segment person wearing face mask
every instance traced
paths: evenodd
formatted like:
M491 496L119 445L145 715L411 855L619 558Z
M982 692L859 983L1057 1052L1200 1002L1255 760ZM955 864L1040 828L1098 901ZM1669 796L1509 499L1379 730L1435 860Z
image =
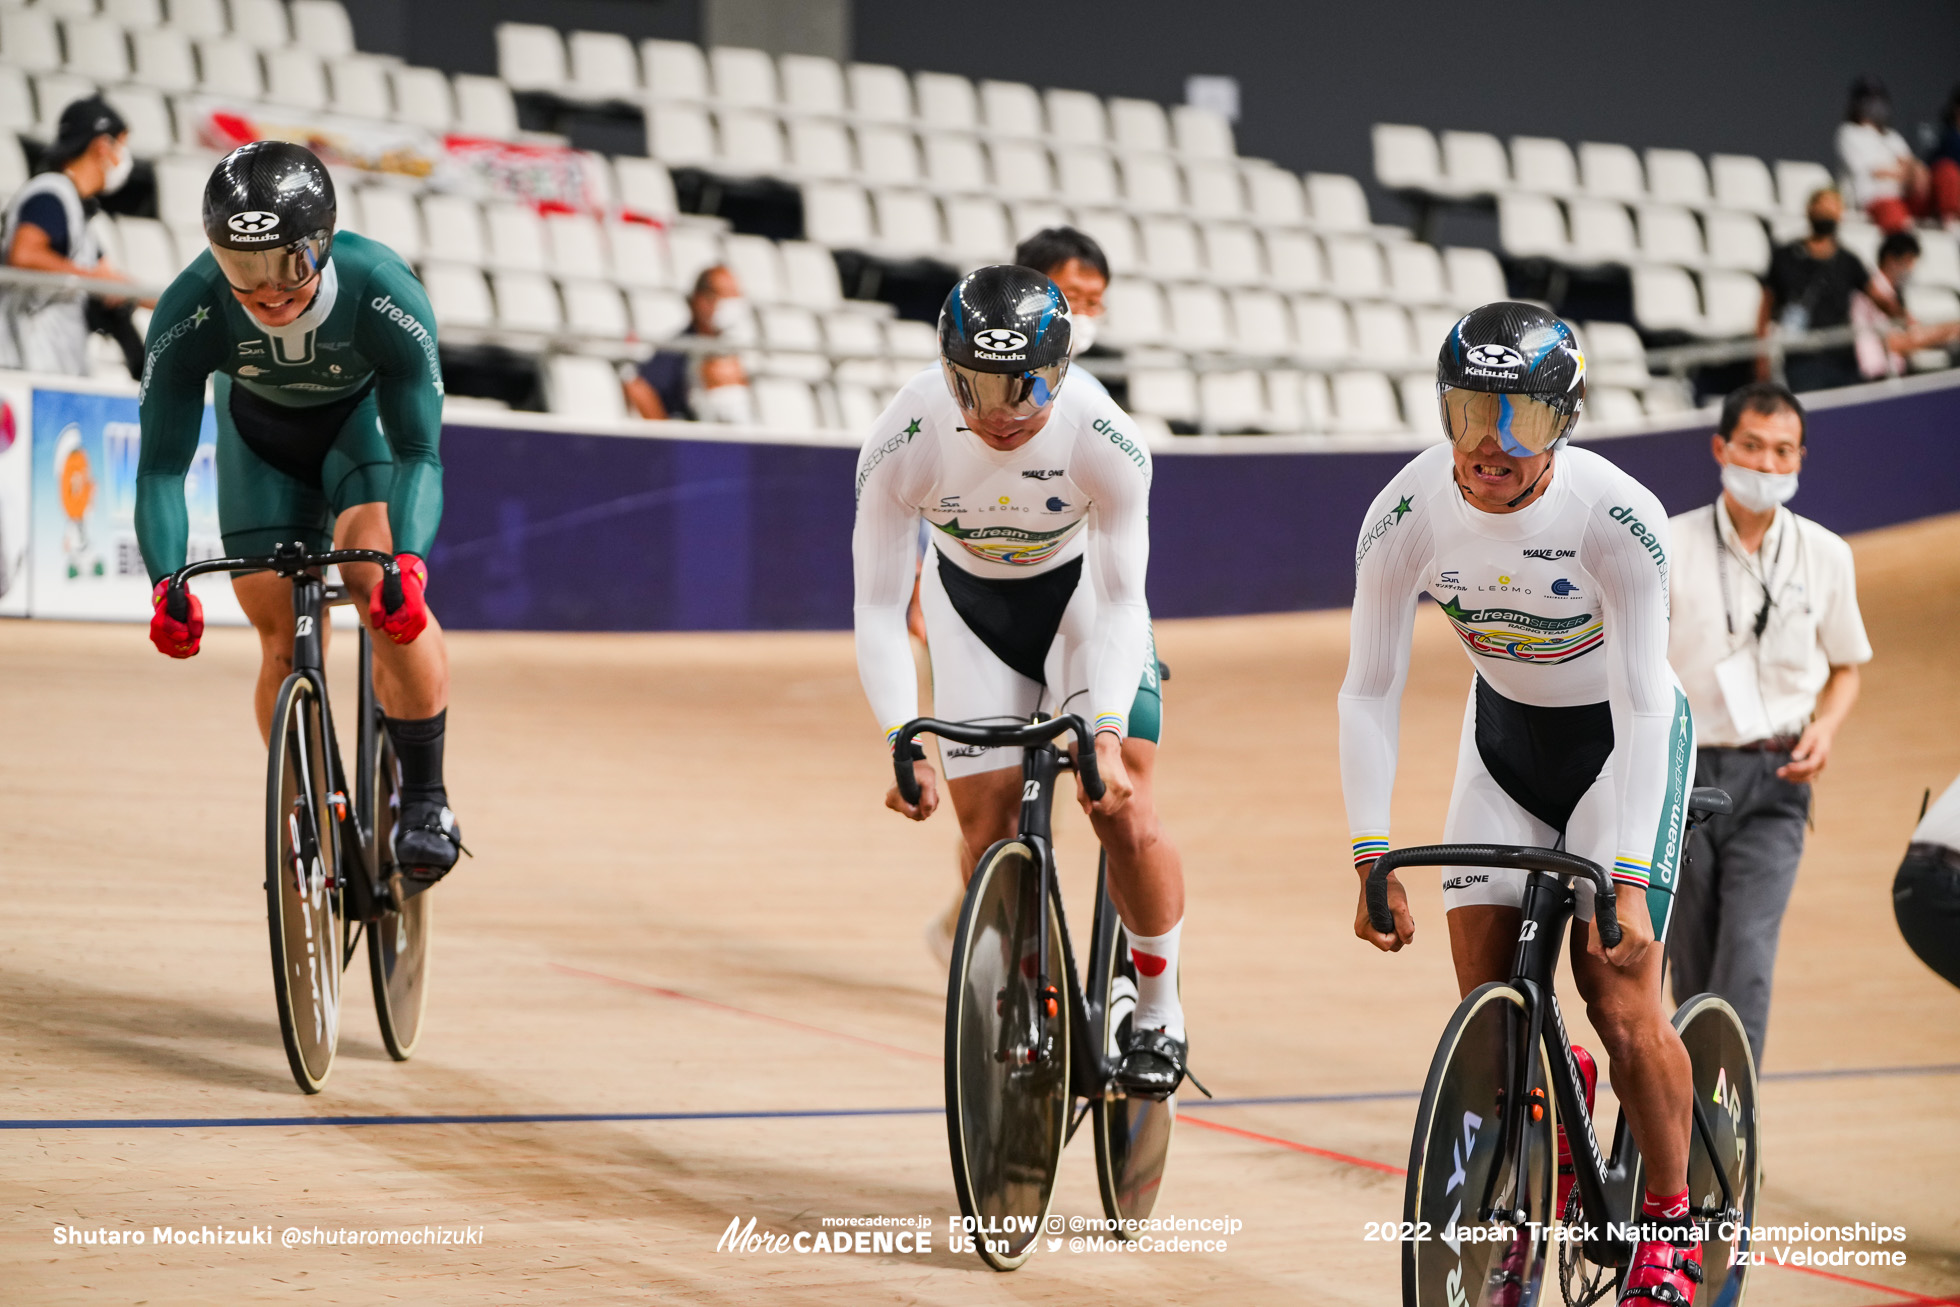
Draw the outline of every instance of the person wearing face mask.
M1688 838L1675 925L1666 946L1677 996L1714 991L1736 1008L1761 1067L1780 923L1795 881L1811 806L1811 783L1826 768L1836 736L1858 696L1861 665L1873 656L1857 603L1852 549L1842 538L1782 506L1796 494L1805 448L1805 411L1785 387L1758 381L1728 395L1711 446L1724 489L1717 502L1670 519L1674 552L1669 657L1689 699L1699 735L1695 785L1721 787L1734 799L1734 811L1702 823Z
M1875 284L1869 269L1854 255L1840 246L1836 235L1842 215L1842 198L1834 188L1823 188L1811 195L1807 207L1810 237L1776 248L1766 273L1757 329L1758 338L1766 338L1776 329L1787 335L1846 325L1850 319L1851 295L1861 290L1889 315L1904 318L1904 309L1891 289ZM1856 384L1861 378L1854 349L1848 345L1789 352L1785 365L1786 379L1791 390L1802 392ZM1770 364L1766 357L1757 359L1758 380L1769 380Z
M1852 324L1860 330L1855 345L1862 374L1868 381L1903 375L1907 371L1909 358L1918 351L1950 348L1960 340L1960 322L1896 325L1868 294L1858 293L1852 299ZM1886 236L1880 247L1873 283L1899 298L1918 261L1922 247L1911 231L1899 231Z
M1070 358L1079 358L1093 349L1105 311L1104 298L1110 279L1109 264L1101 247L1091 236L1069 226L1043 229L1020 243L1015 252L1015 265L1037 271L1053 280L1070 307L1071 331ZM1087 378L1092 387L1107 393L1107 387L1085 367L1076 371L1077 379Z
M658 350L637 368L628 369L622 380L629 407L643 418L750 424L756 420L748 380L739 358L732 354L710 354L684 348L665 348ZM738 345L751 326L750 314L732 270L719 264L701 271L689 297L690 327L671 343L681 345L723 339Z
M1929 172L1900 133L1891 126L1892 105L1886 86L1876 78L1860 77L1852 85L1845 117L1836 134L1836 148L1849 180L1852 200L1885 232L1910 230L1915 217L1930 214L1932 195Z
M8 267L118 281L125 275L106 260L87 222L98 209L97 197L121 189L133 169L125 122L114 108L96 96L71 103L62 111L55 140L45 156L48 169L32 178L8 203L0 235ZM0 366L30 371L85 376L90 372L87 348L90 331L86 294L78 291L52 290L29 286L0 287Z

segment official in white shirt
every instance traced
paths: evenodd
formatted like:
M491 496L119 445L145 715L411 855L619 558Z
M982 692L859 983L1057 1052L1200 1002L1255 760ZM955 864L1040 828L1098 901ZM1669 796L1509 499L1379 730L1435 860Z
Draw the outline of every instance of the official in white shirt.
M1784 386L1758 381L1728 395L1712 445L1724 489L1717 503L1672 518L1670 660L1689 698L1699 740L1696 785L1720 787L1734 799L1734 813L1705 822L1689 839L1667 949L1677 998L1712 990L1736 1008L1761 1066L1779 929L1800 864L1811 799L1810 783L1827 765L1835 735L1858 697L1860 665L1872 658L1857 601L1852 551L1842 538L1781 506L1795 494L1804 451L1805 415L1799 400Z

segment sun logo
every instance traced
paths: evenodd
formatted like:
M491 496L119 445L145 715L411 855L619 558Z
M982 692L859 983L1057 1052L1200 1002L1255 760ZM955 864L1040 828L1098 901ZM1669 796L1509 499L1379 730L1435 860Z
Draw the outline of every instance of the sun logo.
M1500 575L1498 581L1500 585L1507 585L1511 583L1511 577L1508 575Z
M997 503L1002 506L1008 506L1011 502L1010 496L1003 495L998 498Z

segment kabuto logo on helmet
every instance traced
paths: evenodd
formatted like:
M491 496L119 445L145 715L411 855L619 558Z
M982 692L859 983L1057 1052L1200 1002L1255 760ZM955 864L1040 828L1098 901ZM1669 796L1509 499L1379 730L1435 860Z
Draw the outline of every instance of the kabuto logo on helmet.
M991 328L977 333L974 338L975 345L981 349L1002 353L1009 353L1025 349L1029 339L1021 332L1005 328Z
M276 213L258 210L237 213L231 215L226 224L234 232L247 235L255 235L276 229L281 221Z
M1499 369L1521 369L1526 364L1522 354L1510 346L1494 343L1474 345L1466 354L1466 361L1475 367Z

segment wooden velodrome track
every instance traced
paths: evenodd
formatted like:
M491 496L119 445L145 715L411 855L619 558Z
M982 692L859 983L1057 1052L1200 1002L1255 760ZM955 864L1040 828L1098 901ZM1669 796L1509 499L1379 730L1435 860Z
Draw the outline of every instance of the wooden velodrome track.
M1384 958L1350 937L1354 900L1334 755L1334 697L1345 659L1345 613L1161 624L1171 682L1161 802L1191 876L1185 978L1197 1066L1221 1098L1295 1101L1186 1109L1158 1213L1242 1220L1222 1253L1042 1254L1008 1277L945 1247L951 1193L940 1104L943 981L920 938L952 887L950 813L918 829L879 808L887 774L843 634L603 637L456 635L451 787L477 858L440 890L430 1028L413 1062L390 1064L375 1033L363 966L350 971L340 1062L324 1095L303 1099L288 1077L270 995L260 883L263 764L246 697L257 652L244 631L212 631L194 662L167 663L133 626L0 624L0 1302L560 1302L1393 1304L1398 1299L1396 1249L1362 1240L1363 1222L1397 1217L1415 1094L1454 997L1435 878L1417 875L1418 947ZM1923 791L1960 773L1960 517L1884 531L1857 541L1862 598L1877 656L1818 797L1816 831L1786 924L1766 1082L1764 1221L1904 1225L1904 1267L1757 1271L1751 1302L1833 1307L1960 1301L1960 995L1905 951L1890 916L1889 885ZM1406 707L1396 834L1402 843L1439 836L1467 671L1444 622L1426 611ZM823 1217L932 1216L929 1255L739 1255L715 1251L731 1217L777 1232L823 1230ZM57 1245L57 1229L271 1228L270 1247ZM281 1247L284 1228L416 1229L426 1225L483 1231L469 1246ZM1091 1146L1080 1138L1065 1159L1058 1213L1097 1215ZM1079 930L1086 928L1092 852L1080 817L1066 817L1063 854ZM636 1119L330 1125L333 1117L545 1116L553 1113Z

